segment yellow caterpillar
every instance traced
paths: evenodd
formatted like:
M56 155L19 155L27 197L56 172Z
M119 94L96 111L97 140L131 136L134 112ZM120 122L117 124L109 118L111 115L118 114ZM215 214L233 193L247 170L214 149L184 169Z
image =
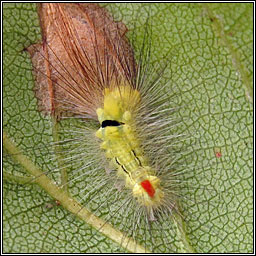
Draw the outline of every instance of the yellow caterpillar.
M142 205L155 208L160 205L161 205L164 194L161 187L159 178L155 175L155 171L150 167L142 149L141 148L141 144L136 134L136 125L134 119L135 112L134 109L140 102L140 95L138 91L133 89L128 86L123 86L112 89L105 89L104 96L104 107L97 110L98 119L102 127L95 134L103 141L100 147L106 151L106 157L110 159L112 164L117 170L117 175L125 179L126 187L132 190L133 195L138 201Z

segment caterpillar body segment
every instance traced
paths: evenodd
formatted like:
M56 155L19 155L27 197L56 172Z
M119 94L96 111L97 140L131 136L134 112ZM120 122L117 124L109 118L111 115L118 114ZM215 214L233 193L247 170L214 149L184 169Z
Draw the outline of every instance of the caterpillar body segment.
M132 190L133 195L141 205L148 207L156 208L162 204L162 200L164 196L160 183L160 179L155 175L155 171L150 167L147 158L142 150L141 143L136 134L136 125L134 119L134 115L136 115L136 108L140 103L140 92L128 86L123 86L112 89L106 88L104 94L104 101L103 108L98 108L97 113L98 119L101 124L101 126L95 135L102 140L101 148L105 150L105 154L117 171L117 175L125 180L126 187Z

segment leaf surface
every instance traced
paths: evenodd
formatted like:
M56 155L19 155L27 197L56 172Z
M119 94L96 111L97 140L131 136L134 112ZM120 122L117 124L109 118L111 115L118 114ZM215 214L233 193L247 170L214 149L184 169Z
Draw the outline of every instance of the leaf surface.
M152 62L163 62L167 61L171 63L169 73L165 74L170 86L178 89L177 105L181 106L175 115L183 120L181 132L193 135L198 141L189 153L190 163L184 162L196 187L189 189L187 194L191 199L189 212L183 213L192 216L185 223L186 234L180 234L180 240L175 229L154 239L162 241L161 246L156 244L154 249L166 252L181 252L189 248L184 245L187 240L195 252L205 252L248 253L253 251L253 116L252 108L253 92L253 5L249 3L179 4L152 4L150 8L147 4L118 4L106 5L115 18L124 22L131 31L138 30L138 38L142 38L148 9L150 12L150 21L152 25ZM49 253L112 252L120 250L120 245L112 241L109 236L102 235L84 221L77 218L64 206L55 201L46 185L44 189L34 182L28 183L29 172L26 166L19 163L16 158L11 156L9 151L4 154L3 239L3 253ZM53 141L52 120L39 113L33 90L34 83L31 71L31 63L25 48L32 44L40 41L40 28L35 4L3 3L4 48L3 127L11 141L37 166L44 172L56 169L56 164L47 150L49 143ZM173 243L167 245L164 241L164 235L173 236ZM59 175L55 174L49 177L55 182L59 182ZM102 209L98 217L103 217L109 209ZM81 189L82 180L74 184L77 190ZM198 198L205 198L206 203L199 203ZM210 191L217 191L220 198ZM99 205L100 201L94 204Z

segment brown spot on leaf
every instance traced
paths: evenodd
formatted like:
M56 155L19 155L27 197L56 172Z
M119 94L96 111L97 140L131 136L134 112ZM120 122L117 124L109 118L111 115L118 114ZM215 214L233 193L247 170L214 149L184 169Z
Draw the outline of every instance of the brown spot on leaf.
M215 155L217 158L221 158L222 155L221 150L220 148L216 148L214 149Z
M71 115L80 115L91 118L96 118L96 110L102 103L102 95L104 88L115 85L116 86L124 82L128 85L135 86L136 66L132 49L125 36L127 30L124 24L120 22L115 22L105 9L96 4L52 3L41 3L38 9L42 34L42 43L30 46L28 50L31 56L33 65L36 82L35 92L39 102L39 109L45 113L49 113L60 116L64 113Z

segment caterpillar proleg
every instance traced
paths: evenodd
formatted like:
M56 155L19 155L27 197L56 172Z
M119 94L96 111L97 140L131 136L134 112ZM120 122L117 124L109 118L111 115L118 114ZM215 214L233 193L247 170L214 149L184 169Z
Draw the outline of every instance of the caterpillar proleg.
M217 116L226 114L226 112L214 112L222 98L215 97L212 88L206 80L208 68L197 63L200 49L208 50L206 46L192 48L195 42L193 24L188 23L185 37L178 20L186 20L181 10L194 14L196 23L200 17L205 25L210 27L211 22L206 11L195 14L181 5L164 4L126 5L122 4L107 6L108 10L96 4L44 3L39 6L42 41L31 44L26 41L24 55L29 52L32 58L39 112L36 105L36 115L29 116L33 121L35 136L31 136L22 129L14 128L17 144L22 147L26 139L35 144L43 142L49 150L40 155L37 150L44 150L43 146L32 146L33 152L30 157L43 172L31 179L33 185L28 185L27 177L23 180L17 174L26 174L26 165L21 171L12 173L19 182L16 187L8 190L10 194L15 191L22 206L25 210L17 215L26 222L27 215L31 224L23 229L13 223L10 230L22 230L20 237L29 236L31 241L39 236L38 241L29 248L29 252L212 252L234 252L238 249L225 249L236 229L228 234L225 215L231 216L232 209L236 209L236 201L228 192L234 181L224 163L229 161L229 148L223 147L222 140L215 137L219 129L203 134L208 124ZM55 204L39 189L32 189L40 178L47 176L53 192L44 184L43 189L60 203ZM25 239L7 248L8 252L27 252L22 245ZM94 214L88 214L88 222L77 219L85 208ZM112 238L110 225L114 228L121 239ZM170 32L167 28L170 22L177 24ZM26 112L30 107L29 102L36 101L33 95L32 100L24 101L27 105ZM237 105L232 101L232 107L227 109L233 113ZM191 60L194 70L187 70ZM29 147L25 147L26 154L30 155ZM6 150L11 156L10 147L6 146ZM214 138L209 140L208 135L213 133ZM7 164L5 169L9 169L12 164ZM190 55L187 47L192 46ZM4 236L8 239L7 228ZM178 37L174 41L171 34ZM19 133L24 131L24 139ZM58 197L60 190L63 196ZM203 44L205 40L197 40ZM8 134L12 136L12 128Z

